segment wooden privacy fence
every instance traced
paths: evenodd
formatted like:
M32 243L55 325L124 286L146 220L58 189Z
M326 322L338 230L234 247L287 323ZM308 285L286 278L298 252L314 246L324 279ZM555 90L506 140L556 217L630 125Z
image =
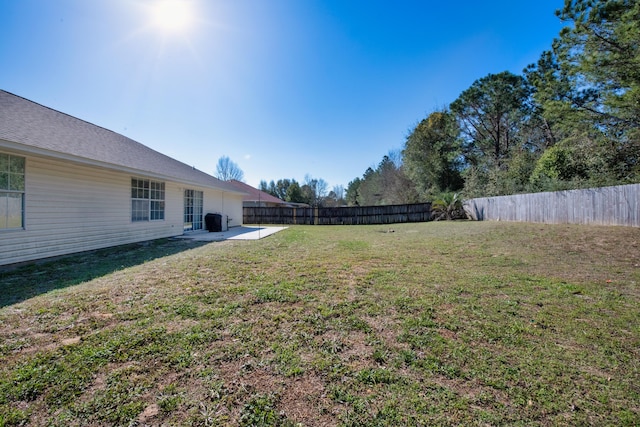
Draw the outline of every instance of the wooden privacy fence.
M347 225L384 224L414 222L422 222L431 220L431 203L422 203L420 204L353 207L343 207L325 208L321 207L311 208L276 207L243 207L243 224L266 224Z
M465 209L470 218L477 220L497 220L548 223L566 223L631 226L640 227L640 184L627 185L577 190L514 195L472 199L465 201Z

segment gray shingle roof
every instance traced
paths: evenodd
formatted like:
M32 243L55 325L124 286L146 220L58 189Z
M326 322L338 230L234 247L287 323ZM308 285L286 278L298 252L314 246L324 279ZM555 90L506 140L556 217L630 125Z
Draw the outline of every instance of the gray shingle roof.
M236 187L163 154L122 135L44 106L0 89L0 140L21 144L57 156L117 169L126 169L174 180L236 193L242 193Z

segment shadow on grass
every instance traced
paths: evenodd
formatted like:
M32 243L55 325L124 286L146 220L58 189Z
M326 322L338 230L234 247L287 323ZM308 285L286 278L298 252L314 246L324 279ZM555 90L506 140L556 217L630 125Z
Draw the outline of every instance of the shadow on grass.
M56 289L61 289L88 281L114 272L159 258L171 255L211 243L186 240L161 239L153 241L120 246L76 254L28 264L14 268L0 268L0 308L15 304Z

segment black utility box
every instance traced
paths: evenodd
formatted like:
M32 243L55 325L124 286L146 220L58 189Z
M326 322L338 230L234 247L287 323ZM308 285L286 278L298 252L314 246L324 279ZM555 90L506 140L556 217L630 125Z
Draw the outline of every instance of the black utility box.
M217 214L209 213L205 215L205 223L206 227L209 232L222 232L222 214Z

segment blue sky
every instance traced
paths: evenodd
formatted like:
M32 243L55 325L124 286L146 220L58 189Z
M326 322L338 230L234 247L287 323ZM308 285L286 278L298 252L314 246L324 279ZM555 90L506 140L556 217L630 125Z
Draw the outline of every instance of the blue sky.
M219 157L227 155L242 168L247 183L256 187L261 180L292 178L303 182L305 175L324 179L331 186L346 184L377 163L391 150L401 149L410 129L433 110L451 103L478 78L506 70L518 73L549 47L563 25L553 13L562 6L563 0L516 1L346 0L185 0L193 12L191 21L181 30L172 31L152 23L152 13L159 0L0 0L0 88L127 136L165 154L213 175Z

